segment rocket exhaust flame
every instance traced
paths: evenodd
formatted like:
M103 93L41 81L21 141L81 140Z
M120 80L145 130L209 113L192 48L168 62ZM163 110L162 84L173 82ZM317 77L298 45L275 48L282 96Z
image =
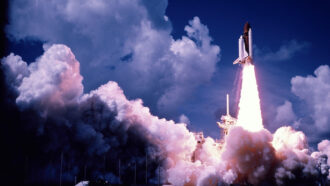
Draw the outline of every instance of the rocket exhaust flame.
M255 74L254 65L250 64L245 64L243 67L242 80L242 84L239 105L237 125L242 127L247 130L252 132L256 132L262 130L263 128L261 112L260 106L260 102L256 79Z

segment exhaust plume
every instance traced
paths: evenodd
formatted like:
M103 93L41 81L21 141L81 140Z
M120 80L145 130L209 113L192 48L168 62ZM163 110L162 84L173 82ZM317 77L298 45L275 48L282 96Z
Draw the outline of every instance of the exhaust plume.
M242 84L240 96L237 125L242 127L247 130L252 132L259 131L263 128L261 112L260 106L260 102L255 73L254 65L248 64L247 64L243 66L242 79Z

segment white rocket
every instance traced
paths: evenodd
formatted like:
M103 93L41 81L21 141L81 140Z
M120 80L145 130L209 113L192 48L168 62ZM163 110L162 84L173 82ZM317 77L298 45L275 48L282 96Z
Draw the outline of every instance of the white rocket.
M235 64L239 63L242 64L246 64L248 63L253 64L252 55L252 32L250 24L247 22L244 26L244 31L243 35L241 35L238 41L239 54L238 58L232 63Z

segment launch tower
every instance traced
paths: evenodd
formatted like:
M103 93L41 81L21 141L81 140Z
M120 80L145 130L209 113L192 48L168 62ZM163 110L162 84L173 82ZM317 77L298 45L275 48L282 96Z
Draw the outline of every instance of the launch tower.
M229 96L227 93L226 98L226 115L222 115L221 117L221 121L216 123L218 124L218 126L223 129L223 134L226 135L227 135L230 128L236 124L237 120L237 119L231 116L229 112Z

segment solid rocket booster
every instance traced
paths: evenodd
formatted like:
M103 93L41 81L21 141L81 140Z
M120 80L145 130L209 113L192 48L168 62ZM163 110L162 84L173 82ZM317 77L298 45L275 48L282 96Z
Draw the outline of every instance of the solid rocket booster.
M252 31L250 27L248 34L249 42L249 55L251 58L252 60L253 56L252 57L253 53L252 38Z
M236 63L242 64L246 64L250 63L251 64L253 63L252 58L252 53L253 49L252 44L252 32L250 24L247 22L244 26L244 31L242 35L240 37L238 41L238 45L239 53L238 58L232 63L234 64L238 64Z

